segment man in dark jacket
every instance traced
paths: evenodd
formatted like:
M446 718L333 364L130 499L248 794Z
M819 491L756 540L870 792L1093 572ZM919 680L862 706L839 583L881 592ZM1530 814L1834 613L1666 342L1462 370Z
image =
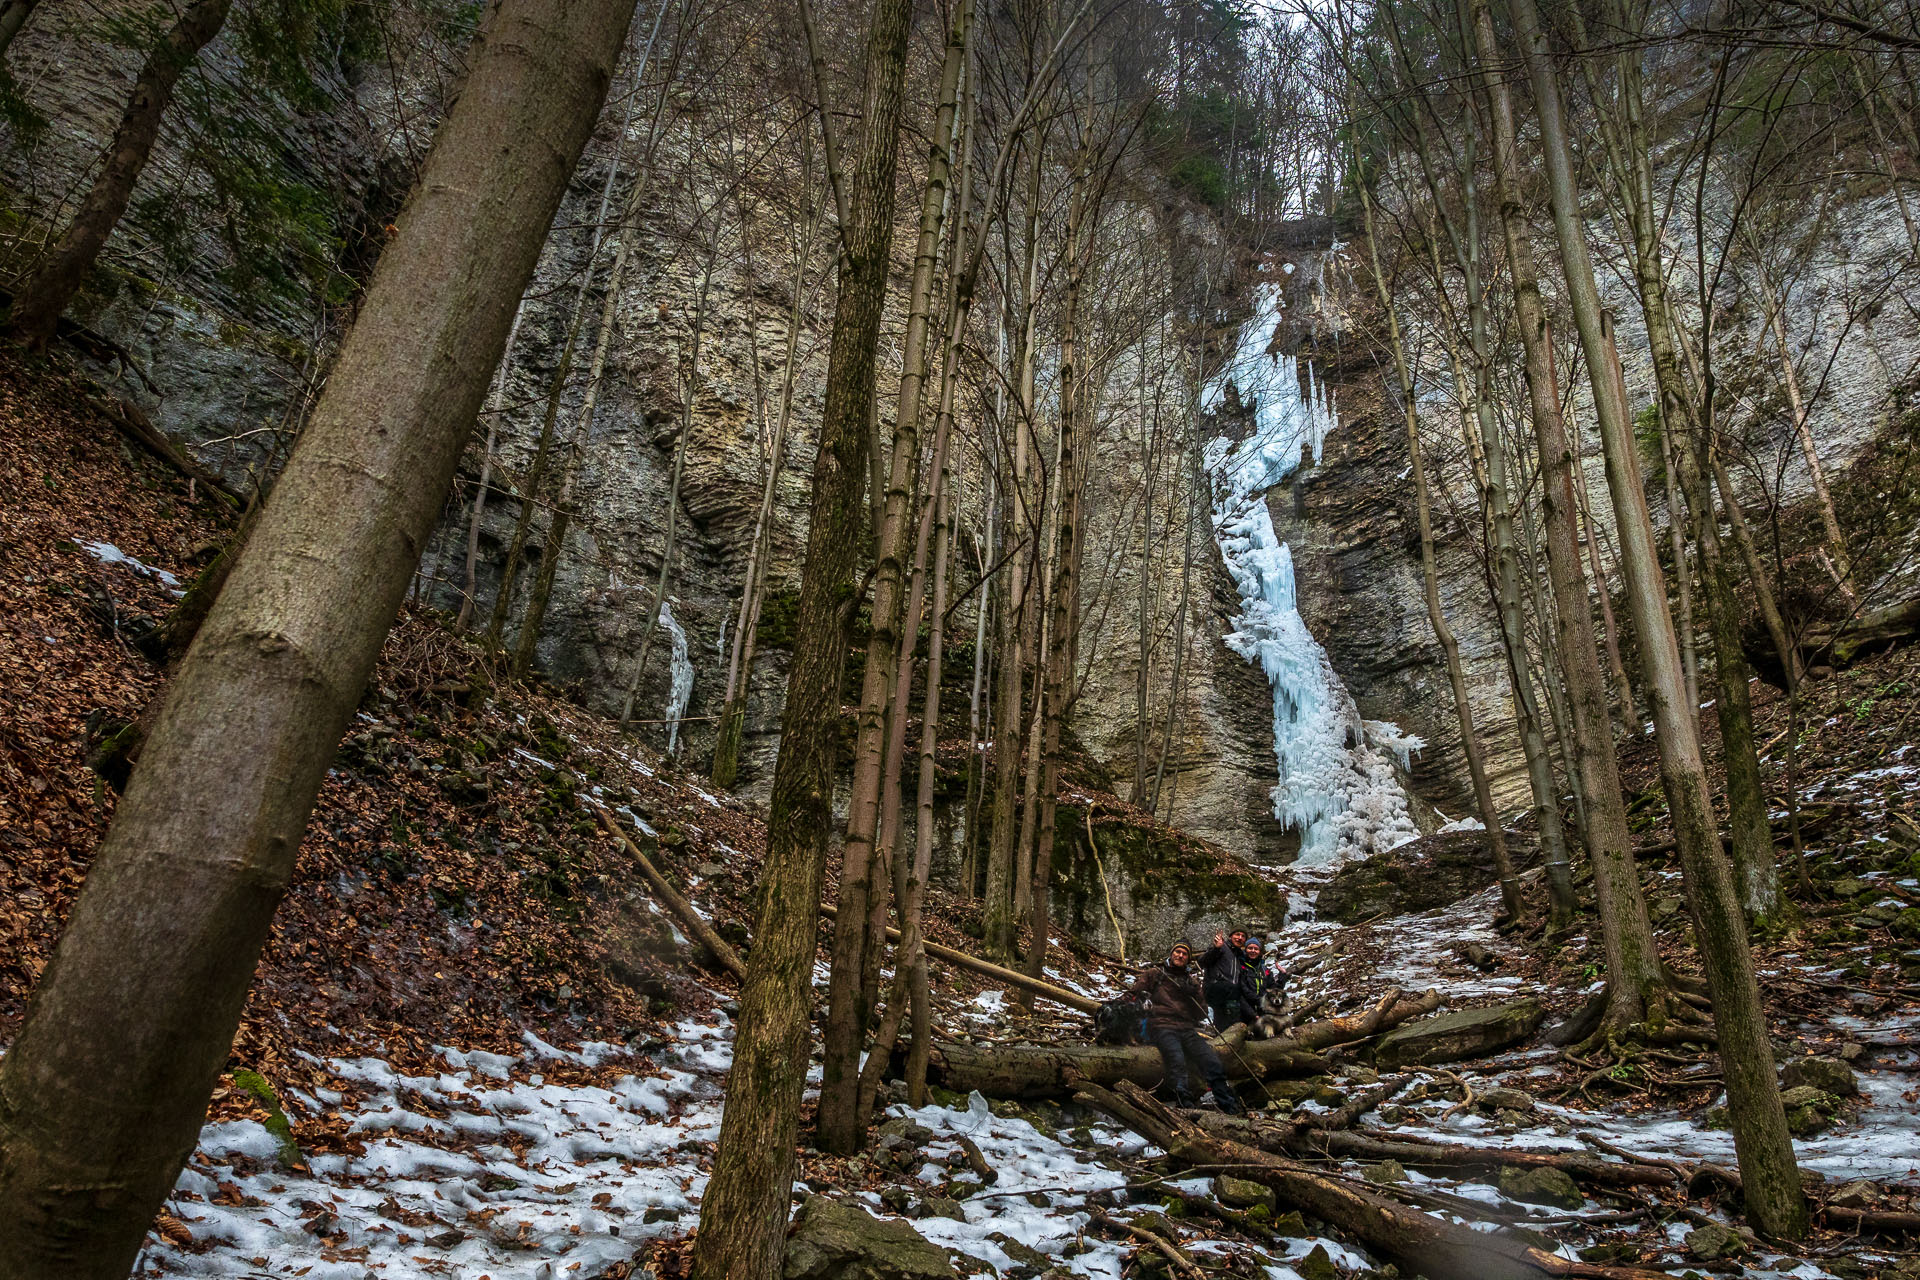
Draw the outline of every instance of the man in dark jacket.
M1190 1107L1196 1105L1189 1074L1189 1064L1199 1069L1221 1110L1229 1114L1243 1114L1245 1107L1229 1085L1220 1059L1198 1028L1206 1015L1206 1004L1200 987L1189 970L1193 948L1183 940L1173 947L1167 961L1146 971L1132 989L1131 994L1148 1000L1147 1033L1161 1055L1168 1083L1179 1106Z
M1246 968L1244 949L1247 934L1242 930L1234 930L1230 936L1216 932L1213 946L1199 957L1203 973L1205 996L1215 1027L1222 1031L1242 1020L1240 991Z

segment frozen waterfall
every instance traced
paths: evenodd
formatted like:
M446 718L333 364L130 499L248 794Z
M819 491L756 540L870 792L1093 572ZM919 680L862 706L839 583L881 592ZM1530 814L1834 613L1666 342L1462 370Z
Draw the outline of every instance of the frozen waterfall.
M667 748L669 755L676 754L680 723L690 700L694 676L694 670L689 654L688 638L683 628L674 617L670 603L662 601L659 624L668 629L672 640L669 670L670 680L665 716L668 723L668 737Z
M1237 351L1204 390L1203 408L1217 411L1231 382L1241 403L1253 405L1255 432L1236 448L1224 436L1211 441L1204 457L1212 481L1214 535L1243 603L1226 642L1236 653L1261 665L1272 687L1278 782L1273 791L1275 817L1301 834L1301 864L1324 864L1393 847L1417 835L1406 794L1393 768L1423 743L1384 722L1366 721L1297 610L1293 560L1288 546L1278 540L1265 499L1266 491L1295 472L1306 449L1318 463L1327 434L1338 424L1330 393L1296 357L1267 352L1280 317L1283 296L1277 284L1259 290L1255 316L1241 330Z

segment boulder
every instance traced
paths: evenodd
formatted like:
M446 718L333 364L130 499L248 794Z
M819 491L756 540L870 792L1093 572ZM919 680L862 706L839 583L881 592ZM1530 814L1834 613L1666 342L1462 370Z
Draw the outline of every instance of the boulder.
M1536 1103L1531 1095L1519 1089L1503 1087L1496 1087L1480 1091L1477 1097L1477 1106L1484 1111L1495 1112L1504 1110L1524 1113L1533 1111Z
M956 1280L957 1274L945 1251L930 1243L905 1221L877 1219L857 1205L814 1196L803 1204L788 1244L783 1267L783 1280Z
M1528 999L1510 1003L1442 1014L1403 1024L1381 1040L1373 1055L1376 1066L1387 1068L1436 1064L1467 1060L1492 1054L1522 1043L1536 1032L1545 1014L1538 1002Z
M1585 1202L1585 1197L1569 1175L1561 1170L1549 1167L1526 1169L1505 1165L1499 1174L1498 1183L1503 1194L1521 1202L1571 1209L1580 1208Z
M1859 1091L1855 1073L1847 1064L1835 1058L1818 1056L1810 1056L1789 1062L1780 1075L1782 1088L1789 1089L1801 1086L1811 1086L1820 1091L1843 1099L1855 1096Z
M1738 1234L1729 1227L1718 1224L1709 1224L1688 1232L1685 1237L1685 1243L1689 1253L1695 1258L1704 1262L1718 1261L1745 1251L1747 1247Z
M1367 1182L1377 1185L1386 1185L1407 1181L1407 1174L1403 1165L1394 1160L1386 1160L1366 1167L1362 1176Z
M1323 1244L1316 1244L1311 1251L1292 1265L1304 1280L1339 1280L1339 1273Z
M1876 1207L1884 1198L1881 1188L1875 1183L1866 1179L1856 1179L1841 1186L1827 1197L1827 1204L1842 1208L1865 1209Z
M1272 1189L1258 1182L1223 1174L1214 1179L1213 1190L1216 1197L1222 1204L1235 1208L1248 1209L1264 1206L1270 1213L1277 1211L1277 1195Z

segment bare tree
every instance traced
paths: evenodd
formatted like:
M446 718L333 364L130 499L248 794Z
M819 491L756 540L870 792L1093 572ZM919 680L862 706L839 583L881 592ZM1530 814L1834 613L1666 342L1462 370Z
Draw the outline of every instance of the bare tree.
M470 53L467 86L442 127L324 392L239 563L185 659L23 1028L0 1066L0 1201L9 1223L0 1237L0 1277L117 1280L126 1275L149 1225L192 1148L316 795L434 523L550 222L600 108L633 10L633 0L574 0L559 14L547 0L499 0Z

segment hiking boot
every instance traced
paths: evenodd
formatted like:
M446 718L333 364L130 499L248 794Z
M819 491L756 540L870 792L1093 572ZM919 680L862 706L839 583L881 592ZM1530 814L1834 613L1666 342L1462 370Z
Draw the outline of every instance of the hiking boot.
M1246 1114L1246 1107L1237 1095L1229 1088L1213 1091L1213 1095L1220 1111L1227 1115L1240 1116Z

